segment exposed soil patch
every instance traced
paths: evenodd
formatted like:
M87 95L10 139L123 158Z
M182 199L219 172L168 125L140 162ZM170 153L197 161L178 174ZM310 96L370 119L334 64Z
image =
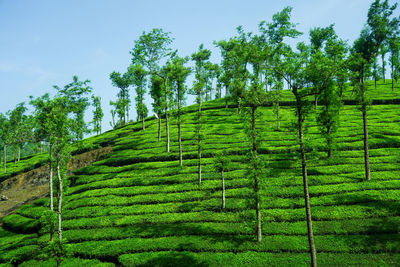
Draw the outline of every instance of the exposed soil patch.
M22 205L30 203L37 199L42 198L47 196L49 191L48 183L49 175L49 165L48 164L24 173L11 177L0 183L0 195L5 195L9 199L5 201L0 201L0 219L5 216L10 214ZM105 155L112 151L112 146L102 148L80 154L73 157L70 162L68 168L70 172L88 166L94 162L103 159Z

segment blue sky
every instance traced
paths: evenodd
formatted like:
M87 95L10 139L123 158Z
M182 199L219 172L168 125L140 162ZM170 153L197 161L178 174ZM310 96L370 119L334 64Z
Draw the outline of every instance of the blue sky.
M142 32L161 27L175 38L172 46L182 56L191 55L201 43L213 51L212 60L216 63L220 62L219 51L213 46L213 42L234 36L236 27L241 24L246 31L256 32L258 23L263 20L270 21L273 14L288 6L293 6L292 21L298 23L298 29L305 33L299 40L307 40L308 31L314 27L324 27L334 23L336 31L340 37L352 43L366 21L367 11L372 0L283 0L279 1L267 0L236 0L192 1L186 0L150 1L128 1L78 0L60 1L0 0L0 112L4 113L13 108L20 102L28 102L28 96L38 97L47 92L54 93L53 85L63 86L72 81L72 75L78 75L81 80L89 79L96 95L101 96L105 115L102 129L110 129L109 123L111 119L109 101L115 100L118 89L111 85L109 75L113 70L124 72L132 60L129 52ZM151 100L148 95L146 102L151 111ZM187 103L192 103L193 98L189 97ZM134 95L131 87L131 96L133 100ZM91 119L89 111L86 118ZM135 114L134 107L130 113Z

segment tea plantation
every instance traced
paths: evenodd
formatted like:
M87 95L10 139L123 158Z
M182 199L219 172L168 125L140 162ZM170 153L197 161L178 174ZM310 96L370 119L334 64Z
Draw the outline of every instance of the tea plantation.
M100 135L94 143L113 142L113 150L106 158L76 172L70 177L63 208L63 232L69 257L62 262L62 266L304 266L310 265L302 183L301 162L298 152L297 134L293 126L296 118L290 105L280 107L281 129L276 130L276 118L272 107L263 107L258 124L262 132L261 152L265 163L261 194L263 241L256 243L256 215L253 209L251 181L247 177L247 153L250 147L243 128L243 121L234 107L226 108L223 99L205 103L203 115L203 181L198 185L197 174L196 105L185 107L182 126L183 140L183 167L179 167L176 119L172 117L170 125L171 141L171 153L165 151L165 126L163 120L162 141L157 140L158 122L154 118L146 120L146 130L141 130L141 123L133 123L123 128ZM312 214L318 262L321 266L400 266L400 105L391 103L400 98L399 87L392 94L390 84L380 85L377 90L369 89L371 98L375 101L368 112L371 177L370 183L364 180L362 116L356 105L346 104L341 108L339 129L335 137L336 147L332 157L327 160L324 139L316 122L316 113L312 110L307 119L306 138ZM3 218L0 233L0 266L54 266L57 262L46 257L45 249L49 236L41 226L40 216L48 209L48 199L39 199L31 205L22 206L13 214ZM215 171L215 153L223 149L231 160L230 170L225 173L226 195L226 208L221 210L221 175ZM290 92L285 92L285 99L291 102ZM344 97L351 100L351 90Z

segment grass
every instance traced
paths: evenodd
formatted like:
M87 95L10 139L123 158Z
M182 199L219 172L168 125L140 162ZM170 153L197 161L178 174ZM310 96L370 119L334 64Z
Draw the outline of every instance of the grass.
M63 228L68 250L72 257L67 259L62 266L92 265L153 266L276 266L305 266L310 264L308 249L300 159L296 133L291 127L295 119L292 108L284 104L281 108L281 130L276 129L275 116L270 106L261 108L262 116L257 125L263 132L260 150L265 163L261 186L261 202L263 242L255 243L255 215L251 182L247 174L247 161L248 141L243 129L243 123L235 108L224 109L224 100L214 100L204 104L203 182L199 186L197 182L197 148L194 136L196 116L196 105L184 108L182 133L184 165L179 168L176 118L171 117L171 153L165 152L165 126L163 120L162 141L157 141L157 120L148 118L145 132L140 130L141 124L137 123L90 138L78 151L86 151L98 145L113 144L113 150L106 158L79 170L69 177L72 185L66 190L63 215ZM326 158L326 148L315 119L317 114L311 110L305 129L312 216L319 264L323 266L395 266L400 262L400 157L400 107L385 100L398 99L398 88L392 94L390 84L380 84L378 90L369 90L369 96L381 105L373 105L368 112L370 142L371 182L364 182L362 116L356 105L351 105L351 91L345 93L344 98L349 101L340 111L341 120L332 159ZM49 237L38 221L47 209L49 200L45 198L19 208L15 213L2 219L5 230L0 231L0 263L20 263L24 266L53 266L54 261L40 259L40 251L46 244ZM226 209L221 211L221 183L219 174L215 172L215 153L224 149L231 161L229 171L225 173L226 195ZM283 92L283 100L289 104L293 99L290 92Z

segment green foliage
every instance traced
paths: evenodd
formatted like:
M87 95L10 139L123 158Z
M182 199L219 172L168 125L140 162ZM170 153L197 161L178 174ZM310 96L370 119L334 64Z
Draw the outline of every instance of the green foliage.
M113 121L113 127L118 126L124 126L129 120L129 110L131 101L129 95L129 87L132 82L131 75L128 71L122 75L118 72L113 71L110 75L110 79L113 85L121 90L117 93L118 99L116 102L110 101L110 105L114 106L116 108L112 111ZM119 123L114 122L114 118L115 112L119 117Z
M84 114L89 105L89 99L87 95L92 92L92 88L89 86L90 80L80 81L77 76L73 76L73 82L66 85L62 88L55 86L54 87L58 92L59 97L66 99L65 106L73 115L73 120L70 121L71 124L70 127L72 134L72 141L79 141L83 139L84 134L90 132L88 128L87 124L84 120Z
M87 266L92 267L111 267L115 264L103 262L99 260L90 259L72 258L66 258L62 261L60 266L65 267ZM19 266L24 267L52 267L57 265L56 261L52 259L44 261L32 260L26 261L19 265Z
M97 96L92 96L92 104L94 108L93 113L93 122L92 120L93 128L93 132L96 132L97 135L101 133L102 127L102 120L104 116L103 109L102 111L101 104L101 97Z

